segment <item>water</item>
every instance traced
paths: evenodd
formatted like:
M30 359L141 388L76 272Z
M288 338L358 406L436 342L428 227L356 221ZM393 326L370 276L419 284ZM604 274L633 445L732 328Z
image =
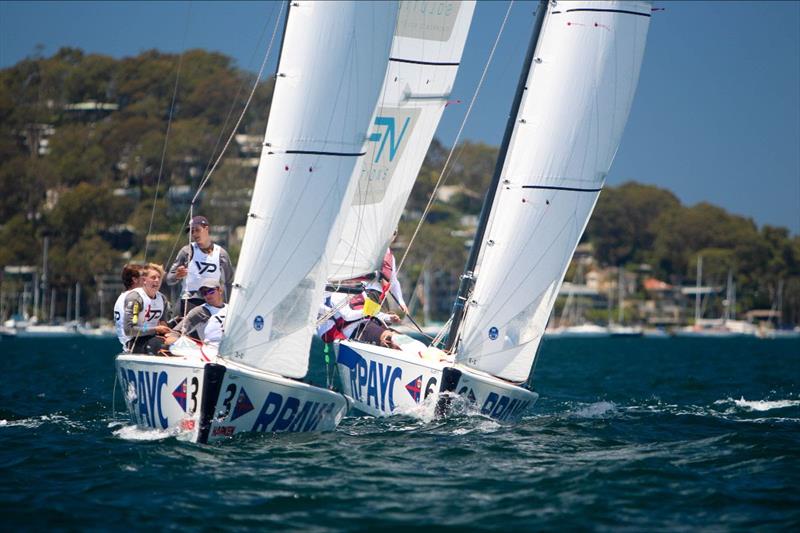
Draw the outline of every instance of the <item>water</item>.
M213 446L194 445L131 427L121 412L112 413L114 340L41 341L2 339L0 346L4 365L0 385L0 514L4 528L109 529L296 529L314 531L440 526L450 529L532 530L583 529L799 530L800 513L800 341L724 339L658 339L548 340L537 364L535 385L542 398L519 425L503 425L475 415L425 423L408 417L381 419L348 416L336 432L319 435L257 436ZM312 379L322 382L321 355L312 364Z

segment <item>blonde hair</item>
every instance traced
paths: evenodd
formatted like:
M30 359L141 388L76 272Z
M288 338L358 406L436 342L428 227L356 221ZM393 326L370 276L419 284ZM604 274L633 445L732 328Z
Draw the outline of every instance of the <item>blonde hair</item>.
M148 271L153 270L157 272L162 279L164 276L164 269L161 265L154 263L148 263L144 268L143 270Z

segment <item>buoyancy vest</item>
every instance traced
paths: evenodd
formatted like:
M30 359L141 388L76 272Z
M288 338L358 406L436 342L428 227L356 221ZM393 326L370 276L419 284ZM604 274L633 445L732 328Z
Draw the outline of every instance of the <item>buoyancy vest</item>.
M188 273L184 281L184 295L194 295L199 289L201 281L206 278L221 279L220 256L220 247L212 243L212 250L207 254L203 251L197 243L192 243L192 255L189 261L188 268Z
M203 334L203 341L208 344L220 345L219 344L224 334L224 328L227 311L227 305L223 305L223 307L219 308L206 304L204 306L211 316L205 326Z
M124 348L130 339L124 332L124 322L125 300L130 291L126 290L120 294L115 303L113 310L113 318L116 335Z
M139 315L139 327L146 326L148 331L155 329L159 322L164 319L165 309L165 301L163 296L160 292L153 298L149 297L143 288L132 289L142 298L143 303L143 307Z

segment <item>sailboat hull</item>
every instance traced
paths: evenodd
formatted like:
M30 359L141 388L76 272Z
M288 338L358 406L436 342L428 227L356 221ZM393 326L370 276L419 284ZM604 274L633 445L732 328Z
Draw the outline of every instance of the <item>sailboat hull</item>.
M122 386L125 401L132 423L145 430L160 430L177 436L181 439L199 443L215 442L245 433L286 432L310 432L331 431L338 425L348 408L346 399L340 394L301 382L237 365L228 361L204 356L198 352L195 356L165 357L125 354L118 355L116 359L117 378Z
M477 410L482 414L502 421L515 421L536 402L539 394L462 366L426 359L417 354L349 341L339 343L337 357L339 381L342 390L355 408L373 416L410 415L422 418L434 415L443 379L456 377L455 394L464 398L468 413ZM451 410L456 402L448 402Z

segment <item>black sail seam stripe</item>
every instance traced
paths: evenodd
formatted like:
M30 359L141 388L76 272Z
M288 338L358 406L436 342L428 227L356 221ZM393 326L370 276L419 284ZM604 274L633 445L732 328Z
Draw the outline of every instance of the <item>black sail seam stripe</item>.
M287 150L282 153L291 154L320 155L325 156L333 156L356 157L363 156L366 152L349 153L341 152L315 151L297 150Z
M564 187L553 186L531 185L524 185L520 188L527 189L554 190L564 191L583 192L600 192L603 188L586 188Z
M433 62L416 60L397 58L390 57L389 60L391 61L404 63L425 65L434 66L458 66L461 64L458 62Z
M643 13L634 11L624 10L609 9L589 8L575 8L571 9L567 9L565 12L569 13L572 12L602 12L617 13L634 15L646 17L651 17L651 13ZM552 12L552 14L559 14L562 12Z

